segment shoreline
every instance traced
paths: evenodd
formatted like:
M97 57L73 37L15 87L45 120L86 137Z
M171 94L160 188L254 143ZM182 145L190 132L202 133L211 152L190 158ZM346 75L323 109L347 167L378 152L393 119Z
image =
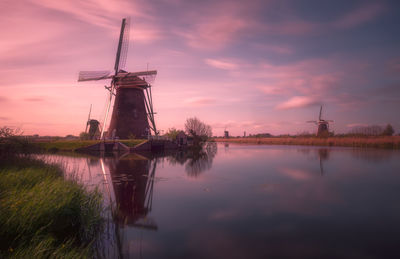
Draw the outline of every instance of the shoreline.
M308 137L281 137L259 138L214 138L213 140L216 142L227 143L246 144L269 145L291 145L314 146L327 146L350 147L372 148L393 149L400 149L400 136L382 136L378 137L330 137L326 138Z

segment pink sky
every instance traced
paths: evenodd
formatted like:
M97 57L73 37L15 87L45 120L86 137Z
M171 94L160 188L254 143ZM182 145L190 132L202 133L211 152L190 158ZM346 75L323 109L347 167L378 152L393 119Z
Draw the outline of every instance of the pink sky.
M316 2L312 8L296 1L195 1L173 0L145 1L115 1L99 0L79 1L25 0L17 1L3 0L0 4L0 77L0 126L19 127L26 134L55 135L78 134L84 131L90 105L93 104L92 117L102 122L108 93L104 88L108 81L77 83L79 70L113 70L121 19L131 17L130 42L126 70L131 72L149 69L159 70L153 86L153 96L157 127L165 132L170 127L183 128L186 118L196 116L213 127L214 135L222 135L225 128L233 135L261 133L294 134L306 131L314 132L316 127L304 121L317 119L320 104L325 106L324 116L335 121L331 128L336 132L347 132L352 125L392 124L396 131L400 130L400 121L396 111L400 109L400 54L398 30L399 15L396 1L336 1L325 6Z

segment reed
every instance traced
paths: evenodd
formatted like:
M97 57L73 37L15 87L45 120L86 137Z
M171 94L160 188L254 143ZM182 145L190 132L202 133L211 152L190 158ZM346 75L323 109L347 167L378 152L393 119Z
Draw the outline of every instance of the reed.
M93 253L92 246L102 228L102 197L98 190L89 191L72 179L64 179L62 169L56 166L50 165L25 157L16 157L2 162L0 169L0 258L91 258Z
M400 149L400 136L380 136L378 137L330 137L326 138L308 137L282 137L260 138L215 138L214 140L217 142L222 142L244 144L253 144L276 145L299 145L322 146L337 146L352 147L375 148L396 149Z

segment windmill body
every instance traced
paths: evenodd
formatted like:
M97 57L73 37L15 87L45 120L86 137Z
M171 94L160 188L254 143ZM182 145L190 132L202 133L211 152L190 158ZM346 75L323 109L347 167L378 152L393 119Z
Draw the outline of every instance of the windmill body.
M104 86L109 92L109 98L100 138L105 137L105 127L107 123L108 116L113 97L115 96L114 106L109 127L107 134L107 138L119 138L123 139L132 138L142 138L151 134L151 130L155 135L159 135L155 125L151 90L151 86L148 80L155 77L158 71L127 72L121 69L125 64L127 52L129 36L129 24L127 19L123 19L122 22L120 35L115 64L114 68L115 72L112 76L110 71L82 71L80 72L78 81L89 81L96 80L111 79L110 87Z
M116 95L110 124L108 132L108 138L112 138L113 136L117 136L120 138L143 138L150 134L150 130L145 101L145 90L147 87L147 82L136 76L132 76L128 74L120 77L116 80Z
M92 119L90 118L92 107L92 105L90 105L90 111L89 109L88 119L86 124L85 133L88 133L88 138L91 140L95 139L99 137L99 127L100 123L98 120ZM89 133L88 130L88 126L89 128Z
M88 131L89 139L91 140L95 139L99 137L99 127L100 123L99 121L94 119L90 119L88 122L89 128L89 133Z
M324 121L320 121L319 123L318 121L318 125L317 136L323 136L325 134L329 133L329 126L328 122Z

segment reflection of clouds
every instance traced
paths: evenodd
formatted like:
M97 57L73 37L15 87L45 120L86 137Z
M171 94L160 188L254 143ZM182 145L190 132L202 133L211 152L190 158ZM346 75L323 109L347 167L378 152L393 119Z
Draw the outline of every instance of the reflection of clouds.
M188 235L186 246L192 251L196 258L228 258L232 259L239 258L257 258L256 254L251 253L255 253L246 248L247 242L243 242L243 238L241 236L231 232L226 229L206 228L197 228Z
M313 177L311 177L311 173L304 170L299 169L287 168L282 168L278 170L284 174L295 180L308 180Z
M374 163L381 163L390 160L394 153L393 150L373 149L352 149L351 154L354 158Z
M212 220L223 220L236 218L239 214L239 212L230 208L226 209L217 209L217 210L212 212L209 216L209 219Z

